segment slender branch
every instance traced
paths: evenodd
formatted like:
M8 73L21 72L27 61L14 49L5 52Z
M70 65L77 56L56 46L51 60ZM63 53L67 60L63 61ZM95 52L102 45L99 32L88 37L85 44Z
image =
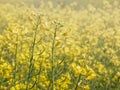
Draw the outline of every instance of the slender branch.
M32 47L30 61L29 70L27 79L26 90L30 89L28 88L29 84L32 71L34 63L33 62L34 51L36 40L37 33L40 22L41 24L40 17L41 16L39 16L35 29L33 42Z
M16 81L16 69L17 63L17 59L18 47L18 34L16 40L17 38L17 42L15 46L16 48L15 53L14 64L15 62L14 71L14 76L13 74L14 78L14 83L13 81L14 85ZM15 87L15 89L16 89L16 88Z
M80 80L81 75L79 75L79 76L76 83L75 90L77 90L78 86L78 84Z
M54 54L55 44L55 40L56 36L57 28L55 28L54 36L52 44L52 90L54 90Z
M52 47L52 90L54 90L54 83L55 79L54 81L55 77L55 73L54 75L55 71L54 63L55 63L54 57L55 45L55 44L56 39L55 41L56 37L57 30L61 27L63 26L59 23L55 22L55 29L53 38Z

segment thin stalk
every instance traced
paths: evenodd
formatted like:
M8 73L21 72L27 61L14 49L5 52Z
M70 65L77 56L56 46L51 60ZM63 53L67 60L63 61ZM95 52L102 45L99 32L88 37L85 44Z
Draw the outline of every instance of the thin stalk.
M3 46L0 51L0 61L2 61L2 52L4 51L3 48ZM1 90L3 82L3 79L0 79L0 90Z
M78 84L80 80L81 75L79 75L79 76L76 83L75 90L77 90L78 86Z
M54 90L54 77L55 79L54 72L55 72L54 69L54 55L55 45L55 41L57 29L57 28L56 26L54 33L54 35L52 45L52 90Z
M18 34L16 40L17 38L17 42L15 46L16 48L15 52L15 56L14 63L15 63L14 70L14 76L13 74L14 78L14 82L13 82L15 85L16 81L16 70L17 72L16 68L17 64L17 59L18 47ZM16 89L16 88L15 87L15 89Z
M34 51L36 40L37 33L39 25L41 21L40 20L40 16L39 16L35 29L33 40L33 42L31 51L30 62L28 75L27 79L26 90L30 89L29 88L28 86L29 86L30 79L33 67L34 63L33 62Z

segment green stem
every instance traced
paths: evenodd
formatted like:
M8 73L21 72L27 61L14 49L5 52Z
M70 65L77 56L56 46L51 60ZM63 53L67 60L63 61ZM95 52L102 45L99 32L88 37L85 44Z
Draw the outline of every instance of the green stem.
M81 75L79 75L79 76L76 83L75 90L77 90L78 86L78 84L80 80Z
M55 45L55 41L57 29L57 26L55 29L54 36L52 44L52 90L54 90L54 55Z
M14 64L15 62L14 71L14 82L13 82L15 85L16 81L16 70L17 72L16 68L17 64L17 59L18 47L18 34L17 37L17 42L15 46L16 46L15 55ZM15 87L15 89L16 89L16 88Z
M30 62L29 70L27 80L26 90L30 89L28 88L29 84L32 71L34 63L33 62L34 51L36 40L37 33L38 27L40 23L40 16L39 16L36 26L34 34L34 37L32 47L31 53Z

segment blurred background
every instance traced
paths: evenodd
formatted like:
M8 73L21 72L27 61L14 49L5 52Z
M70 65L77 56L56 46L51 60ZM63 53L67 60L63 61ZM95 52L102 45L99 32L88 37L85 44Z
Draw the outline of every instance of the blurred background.
M11 3L12 4L23 4L23 3L28 5L29 6L33 5L37 8L40 7L41 3L43 3L43 2L47 4L48 3L52 2L54 7L58 5L62 5L63 7L67 5L71 5L75 7L75 9L78 9L83 8L90 4L91 4L96 7L102 7L104 2L107 0L0 0L0 3L3 4ZM120 0L108 0L109 2L110 3L117 2L118 5L120 2Z

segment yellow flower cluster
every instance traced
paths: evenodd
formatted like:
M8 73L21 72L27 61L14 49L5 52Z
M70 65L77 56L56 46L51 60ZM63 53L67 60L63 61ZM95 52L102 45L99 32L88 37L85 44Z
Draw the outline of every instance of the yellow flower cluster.
M102 7L96 7L91 4L81 9L75 9L76 3L74 3L70 6L65 6L61 4L57 6L58 5L51 5L53 4L49 1L46 5L43 1L39 7L33 6L29 6L26 4L21 3L13 4L0 4L0 90L103 90L119 90L120 86L120 13L119 2L112 3L106 0L103 0ZM34 0L30 0L29 4L30 3Z

